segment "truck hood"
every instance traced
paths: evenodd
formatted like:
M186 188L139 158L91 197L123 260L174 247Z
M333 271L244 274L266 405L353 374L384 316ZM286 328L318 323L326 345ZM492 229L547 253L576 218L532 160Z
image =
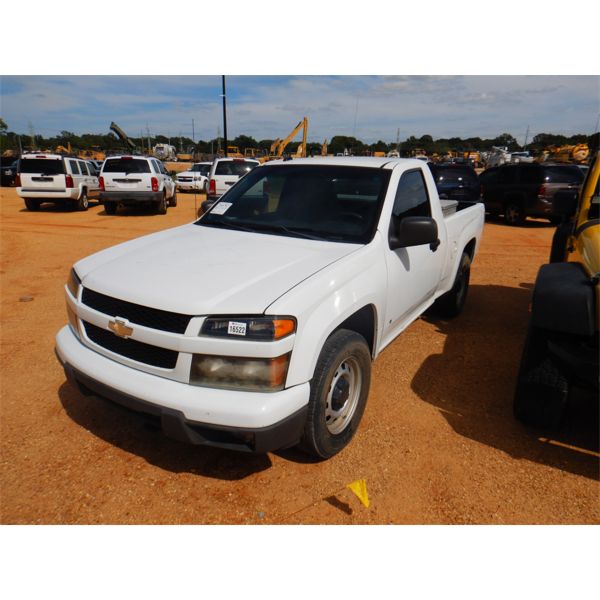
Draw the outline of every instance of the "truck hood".
M280 296L308 277L359 248L356 244L333 243L264 234L233 231L190 224L143 237L100 252L78 262L74 267L84 286L100 293L145 306L192 315L217 314L260 314Z
M197 171L183 171L178 173L177 172L177 177L181 176L190 177L207 177L201 173Z

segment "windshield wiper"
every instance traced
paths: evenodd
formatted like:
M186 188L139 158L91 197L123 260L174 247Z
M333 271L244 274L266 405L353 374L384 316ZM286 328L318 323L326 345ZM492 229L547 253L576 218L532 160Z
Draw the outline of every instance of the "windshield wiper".
M216 220L210 221L201 219L197 223L201 225L229 228L242 231L251 232L253 231L253 229L246 227L230 221L226 221L222 220L218 221Z
M318 240L322 241L327 238L308 233L306 229L300 228L289 228L283 225L277 224L259 224L253 223L250 225L258 231L263 231L282 232L294 236L301 237L307 239Z

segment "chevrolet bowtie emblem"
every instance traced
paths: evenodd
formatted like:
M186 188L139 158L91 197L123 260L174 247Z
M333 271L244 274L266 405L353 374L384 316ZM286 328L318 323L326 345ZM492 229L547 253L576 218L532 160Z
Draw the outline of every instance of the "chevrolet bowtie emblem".
M128 325L128 321L126 319L122 319L116 316L114 321L109 321L108 326L111 331L116 335L120 337L125 338L129 337L133 332L133 328Z

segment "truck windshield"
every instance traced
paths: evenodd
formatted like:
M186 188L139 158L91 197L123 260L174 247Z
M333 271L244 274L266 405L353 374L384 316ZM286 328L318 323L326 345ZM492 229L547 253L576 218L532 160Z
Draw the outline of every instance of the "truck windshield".
M281 166L266 166L255 169L244 177L229 191L196 224L202 226L220 227L280 235L332 241L364 244L370 242L374 235L390 177L390 171L372 168L326 165L285 165Z
M206 165L194 164L191 169L188 169L192 172L199 172L203 174L208 174L208 173L210 169L210 165Z
M20 162L20 167L19 169L20 173L52 175L63 174L65 173L63 160L59 159L34 158L32 159L22 159Z

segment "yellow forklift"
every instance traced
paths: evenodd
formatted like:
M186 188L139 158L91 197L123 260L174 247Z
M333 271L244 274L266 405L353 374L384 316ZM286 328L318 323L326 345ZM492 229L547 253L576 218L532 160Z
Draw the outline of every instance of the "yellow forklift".
M569 394L573 387L590 389L598 399L600 372L599 364L600 294L600 155L597 151L580 192L576 190L560 190L553 199L554 210L564 219L554 233L549 263L542 266L538 273L533 292L530 323L518 376L514 399L514 414L524 424L546 428L558 428L568 404Z

